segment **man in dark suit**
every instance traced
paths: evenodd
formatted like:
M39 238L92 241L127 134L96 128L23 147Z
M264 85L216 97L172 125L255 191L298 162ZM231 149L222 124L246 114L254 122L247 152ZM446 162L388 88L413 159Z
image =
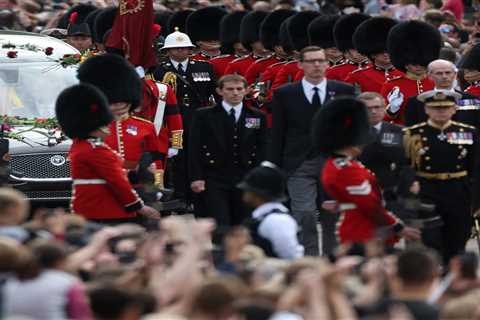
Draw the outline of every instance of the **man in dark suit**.
M418 193L418 182L415 184L415 172L409 165L406 158L403 143L403 138L402 127L398 125L384 121L385 113L385 102L383 96L375 92L364 92L358 96L359 100L363 101L367 107L372 134L375 138L369 145L365 146L358 160L375 174L379 183L383 190L383 195L389 209L398 196L407 196L409 192Z
M301 241L305 248L305 255L319 255L318 236L316 227L317 199L319 192L319 178L323 160L312 151L310 134L311 122L316 111L329 100L342 95L354 95L354 87L340 82L327 80L324 75L328 65L324 52L320 47L310 46L303 49L300 53L299 67L304 71L303 80L282 86L274 92L272 101L273 119L271 138L271 147L269 153L269 160L275 163L286 171L288 175L287 187L291 201L291 210L302 229L300 236ZM325 221L321 218L323 240L328 239L329 244L323 243L324 253L330 253L334 239L334 221Z
M471 125L479 129L480 127L480 100L472 94L460 91L455 89L455 80L457 77L457 68L452 62L445 60L438 59L430 63L428 67L428 76L435 84L434 90L446 90L455 91L463 96L457 102L457 111L453 118L453 120ZM428 117L425 111L424 103L418 100L416 96L409 98L405 111L405 125L410 126L427 121Z
M266 138L266 121L264 113L243 106L243 99L247 92L248 84L243 76L233 74L224 76L218 81L217 93L223 98L222 102L212 107L202 108L195 111L190 132L189 151L189 166L192 191L203 196L207 216L215 218L217 225L221 226L229 226L239 224L247 217L242 202L241 191L235 187L242 179L245 173L260 163L265 158Z
M175 92L183 123L184 135L184 149L177 154L168 154L169 158L172 158L173 183L175 191L175 197L179 199L189 201L189 188L187 164L188 144L189 132L194 111L199 108L215 104L214 98L216 85L215 81L215 77L212 66L208 62L202 61L196 61L189 58L192 52L193 45L187 34L176 31L166 37L164 45L162 49L168 57L166 60L159 63L154 72L154 76L156 80L167 84L171 86ZM170 180L167 175L167 180Z

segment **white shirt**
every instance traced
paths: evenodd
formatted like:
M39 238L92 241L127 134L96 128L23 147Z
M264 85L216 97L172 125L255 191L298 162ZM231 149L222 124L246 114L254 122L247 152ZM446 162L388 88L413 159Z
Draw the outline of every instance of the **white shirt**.
M373 126L377 131L378 134L381 130L382 126L382 121L379 122L379 123Z
M256 208L252 213L253 219L258 219L274 210L277 210L283 213L270 213L260 224L257 231L260 236L270 241L273 249L277 256L283 259L295 259L303 256L304 252L303 246L299 244L298 237L297 239L298 226L294 218L289 213L288 209L280 203L276 202L268 202Z
M239 118L240 118L243 106L243 103L233 106L224 101L222 101L222 106L229 116L230 114L230 110L232 110L232 108L235 112L235 121L238 122Z
M306 97L309 102L312 103L313 96L315 92L313 88L316 87L320 90L318 92L319 94L320 100L323 105L326 96L326 92L327 80L324 78L319 84L315 85L312 84L303 78L301 82L302 84L303 90Z
M187 70L188 62L189 60L187 59L183 61L179 62L175 61L171 59L170 60L175 69L178 70L178 65L181 64L182 66L183 71L185 72Z

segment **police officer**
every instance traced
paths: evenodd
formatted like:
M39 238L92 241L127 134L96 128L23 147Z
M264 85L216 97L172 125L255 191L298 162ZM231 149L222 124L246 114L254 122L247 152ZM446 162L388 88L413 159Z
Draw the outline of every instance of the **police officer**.
M425 244L440 251L446 264L452 257L462 252L469 237L472 224L471 212L472 194L477 196L477 184L474 175L479 169L477 164L478 158L477 154L478 142L477 132L474 127L451 120L456 111L455 101L460 98L460 94L446 90L431 90L418 96L418 99L424 103L428 121L404 129L404 138L406 154L412 167L416 170L416 176L420 184L420 198L435 204L436 212L443 220L443 225L439 231L431 230L426 230L423 235L423 240Z
M251 170L237 187L243 191L243 200L246 204L254 209L249 220L246 223L250 231L253 243L263 249L266 255L283 259L294 259L303 256L304 247L299 244L297 234L299 228L295 220L289 213L289 210L281 203L286 199L285 194L286 178L282 171L274 164L265 160L257 167Z
M176 31L167 36L162 50L165 51L168 58L164 61L159 63L154 72L155 79L169 85L174 89L182 118L184 134L184 147L188 147L188 137L193 113L197 108L208 106L214 103L215 87L215 78L212 66L208 62L202 61L195 61L190 59L191 51L194 46L191 42L189 37L184 33ZM176 197L182 199L186 199L189 188L187 178L187 161L185 158L188 152L185 148L173 159L173 182L175 189Z

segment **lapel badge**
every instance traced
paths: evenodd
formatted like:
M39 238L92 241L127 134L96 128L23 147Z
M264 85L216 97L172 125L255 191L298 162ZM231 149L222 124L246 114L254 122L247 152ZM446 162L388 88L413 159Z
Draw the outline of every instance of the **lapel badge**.
M251 129L256 129L260 128L260 119L258 118L246 118L245 121L245 127Z
M135 136L138 134L138 130L136 126L130 125L128 125L126 131L129 134Z

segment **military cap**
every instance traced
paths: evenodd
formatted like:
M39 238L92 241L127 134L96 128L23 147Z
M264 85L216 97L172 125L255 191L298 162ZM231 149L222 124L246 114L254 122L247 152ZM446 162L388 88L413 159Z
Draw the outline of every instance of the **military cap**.
M417 99L425 104L425 107L429 107L440 108L456 106L456 101L462 97L459 93L448 90L431 90L418 95Z
M280 45L279 40L279 32L281 23L296 12L292 10L282 9L281 9L270 12L263 21L260 27L260 40L266 49L273 51L275 46Z
M355 13L342 16L338 19L334 26L333 33L336 46L339 50L344 52L350 49L354 49L353 40L353 35L358 26L363 22L370 18L368 15L359 13Z
M268 13L263 11L251 11L244 16L241 21L240 30L240 40L244 47L251 50L251 44L256 43L254 42L260 41L260 26Z
M333 35L333 29L336 22L340 16L336 15L321 15L310 22L308 29L309 44L318 46L325 49L328 48L332 48L336 46Z
M186 21L189 15L193 13L195 11L192 9L186 9L184 10L178 11L174 13L169 17L168 24L168 34L170 34L176 31L185 32L186 30Z
M294 49L298 51L309 45L308 32L307 33L308 26L315 18L319 16L319 12L315 11L303 11L294 15L289 22L287 27L288 31L288 35L291 43Z
M373 17L361 23L356 29L353 35L353 45L358 52L366 56L383 53L387 51L387 46L386 46L388 34L391 28L397 24L396 20L386 17Z
M240 28L241 22L243 18L247 13L246 11L234 11L223 16L220 22L220 41L222 45L222 52L227 53L233 53L234 51L233 44L240 42Z
M465 54L461 61L460 60L459 66L461 69L480 70L480 43L478 44L477 44Z

